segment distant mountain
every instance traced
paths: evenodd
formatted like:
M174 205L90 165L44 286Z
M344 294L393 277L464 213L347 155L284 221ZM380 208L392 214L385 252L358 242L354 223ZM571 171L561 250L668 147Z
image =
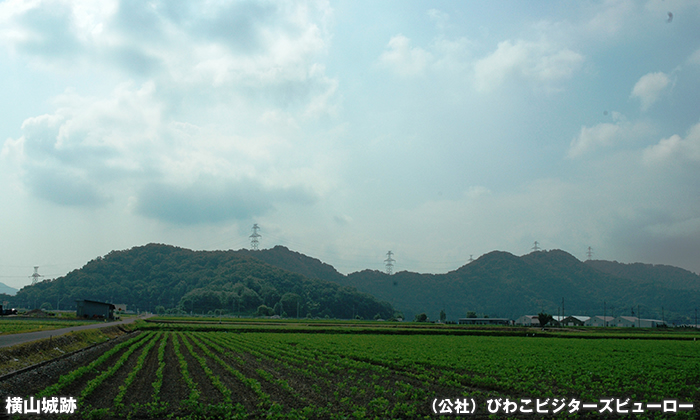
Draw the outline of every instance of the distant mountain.
M628 264L620 263L616 261L590 260L584 263L600 271L619 277L672 289L700 291L700 276L692 272L676 267L665 265L655 265L638 263Z
M506 252L494 251L456 270L443 274L424 274L402 271L391 275L375 270L365 270L344 276L328 265L282 247L276 247L270 250L248 251L249 255L274 265L312 277L335 281L370 294L381 300L389 302L409 319L413 319L414 315L424 312L432 319L437 319L442 308L450 320L466 316L467 310L488 316L514 318L543 311L553 314L563 313L581 315L629 315L640 310L642 317L659 318L663 316L670 322L683 323L688 321L698 302L700 278L694 274L674 267L637 264L628 266L615 263L592 261L582 262L566 252L559 250L534 252L520 257Z
M5 284L0 282L0 294L5 294L13 296L17 293L18 289L8 286Z
M365 270L345 275L319 260L280 246L265 250L211 251L193 251L165 245L152 244L123 251L114 251L103 258L98 258L62 278L22 288L12 302L15 307L58 303L61 308L74 306L74 299L93 299L128 304L130 308L154 311L156 306L199 312L221 308L234 313L253 314L261 304L276 313L349 318L359 315L367 319L375 316L390 317L396 308L409 319L423 312L435 321L444 308L449 320L465 317L468 311L493 317L515 318L544 311L551 314L582 315L631 315L633 311L645 318L664 318L670 323L689 323L700 298L700 276L675 267L643 264L623 264L605 261L581 261L561 250L538 251L520 257L506 252L493 251L453 271L443 274L424 274L402 271L391 275L375 270Z
M248 315L256 314L325 317L349 319L358 316L368 319L378 316L387 320L395 314L392 306L356 289L316 277L312 278L268 264L258 259L248 256L249 252L229 251L194 251L167 245L151 244L122 251L113 251L104 257L100 257L58 279L45 281L21 289L13 300L16 306L33 307L47 303L53 307L74 308L76 298L127 304L128 309L154 312L160 305L164 309L200 313L219 310L229 313ZM299 257L287 249L283 252L269 252L279 262L290 264ZM317 262L324 274L331 275L333 271ZM302 272L303 264L297 264L297 269ZM305 256L301 261L312 260Z

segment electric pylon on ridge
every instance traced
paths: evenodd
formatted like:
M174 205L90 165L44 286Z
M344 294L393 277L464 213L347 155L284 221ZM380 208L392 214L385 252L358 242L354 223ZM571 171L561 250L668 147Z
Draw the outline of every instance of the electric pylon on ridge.
M387 255L387 259L384 260L385 264L386 273L389 275L393 275L393 263L397 261L392 258L393 253L392 251L388 251L386 255Z
M261 235L257 233L260 229L257 223L255 223L252 228L253 232L254 233L250 235L251 241L251 249L254 250L258 250L259 248L259 238L261 238Z
M592 247L589 246L587 252L587 259L590 260L592 259L594 253L593 252Z
M540 251L542 249L539 247L539 243L540 242L536 241L535 240L534 245L531 249L536 252L536 251Z
M44 276L38 273L38 270L39 266L34 266L34 273L30 276L32 279L32 285L35 285L38 281L39 278Z

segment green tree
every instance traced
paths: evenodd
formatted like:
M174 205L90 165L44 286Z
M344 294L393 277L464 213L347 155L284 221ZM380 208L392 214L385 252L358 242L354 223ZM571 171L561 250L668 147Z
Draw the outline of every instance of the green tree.
M428 320L428 316L424 313L419 314L415 315L415 322L427 322Z
M440 312L439 318L441 322L445 322L446 320L446 314L444 309L443 308Z
M256 314L258 316L271 316L275 314L274 309L269 307L269 306L264 305L260 305L257 309Z
M541 328L542 327L543 327L553 320L553 316L550 314L542 312L540 312L537 317Z
M475 311L467 311L467 313L466 317L469 318L477 318L477 315Z

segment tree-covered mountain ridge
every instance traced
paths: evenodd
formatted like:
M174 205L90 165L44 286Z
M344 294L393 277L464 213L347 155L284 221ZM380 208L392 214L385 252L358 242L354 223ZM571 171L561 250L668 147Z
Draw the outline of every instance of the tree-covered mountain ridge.
M352 287L329 281L317 276L313 278L263 262L246 251L196 251L163 244L150 244L121 251L113 251L103 257L99 257L62 277L22 288L12 300L14 305L26 307L46 306L65 309L74 308L76 298L126 304L129 309L144 311L192 312L197 313L228 313L246 315L277 315L293 317L325 317L346 319L360 317L365 319L377 317L387 319L395 315L392 306Z
M391 275L375 270L365 270L344 275L326 263L280 246L269 249L257 251L239 251L281 268L301 273L308 277L330 280L363 291L388 302L410 319L416 314L425 313L432 319L437 319L441 310L445 310L449 320L464 317L467 312L514 319L525 314L534 314L544 311L552 314L581 315L630 315L634 312L640 312L642 317L664 319L670 322L683 323L690 321L700 299L700 276L689 271L667 265L629 264L599 260L581 261L563 250L537 251L519 257L507 252L493 251L455 270L442 274L423 274L401 271Z
M54 307L71 307L75 299L83 298L126 303L132 308L154 311L156 307L198 312L219 310L243 314L261 313L345 318L377 316L390 317L396 309L412 320L415 314L426 313L433 320L443 309L451 320L466 316L467 312L494 317L514 318L543 311L553 314L580 315L631 315L634 310L646 318L665 318L668 322L684 323L690 321L700 299L700 275L676 267L636 263L630 264L598 260L583 262L562 250L540 251L521 256L501 251L490 252L455 270L442 274L421 274L402 270L392 275L376 270L364 270L344 275L327 263L281 246L262 250L194 251L167 245L151 244L122 251L113 251L58 279L23 288L18 294L19 303L31 307L47 302Z

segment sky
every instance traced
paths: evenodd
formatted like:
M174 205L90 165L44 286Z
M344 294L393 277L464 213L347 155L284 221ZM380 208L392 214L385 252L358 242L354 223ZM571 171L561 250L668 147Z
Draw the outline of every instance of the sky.
M282 245L330 264L343 273L383 268L389 250L393 251L394 270L444 274L496 249L519 255L530 253L536 240L542 249L562 249L585 261L590 246L594 259L674 265L700 274L700 3L694 0L606 1L286 1L0 0L0 281L17 289L31 283L34 265L45 278L58 277L112 251L160 242L196 250L249 249L253 223L260 227L260 248Z

